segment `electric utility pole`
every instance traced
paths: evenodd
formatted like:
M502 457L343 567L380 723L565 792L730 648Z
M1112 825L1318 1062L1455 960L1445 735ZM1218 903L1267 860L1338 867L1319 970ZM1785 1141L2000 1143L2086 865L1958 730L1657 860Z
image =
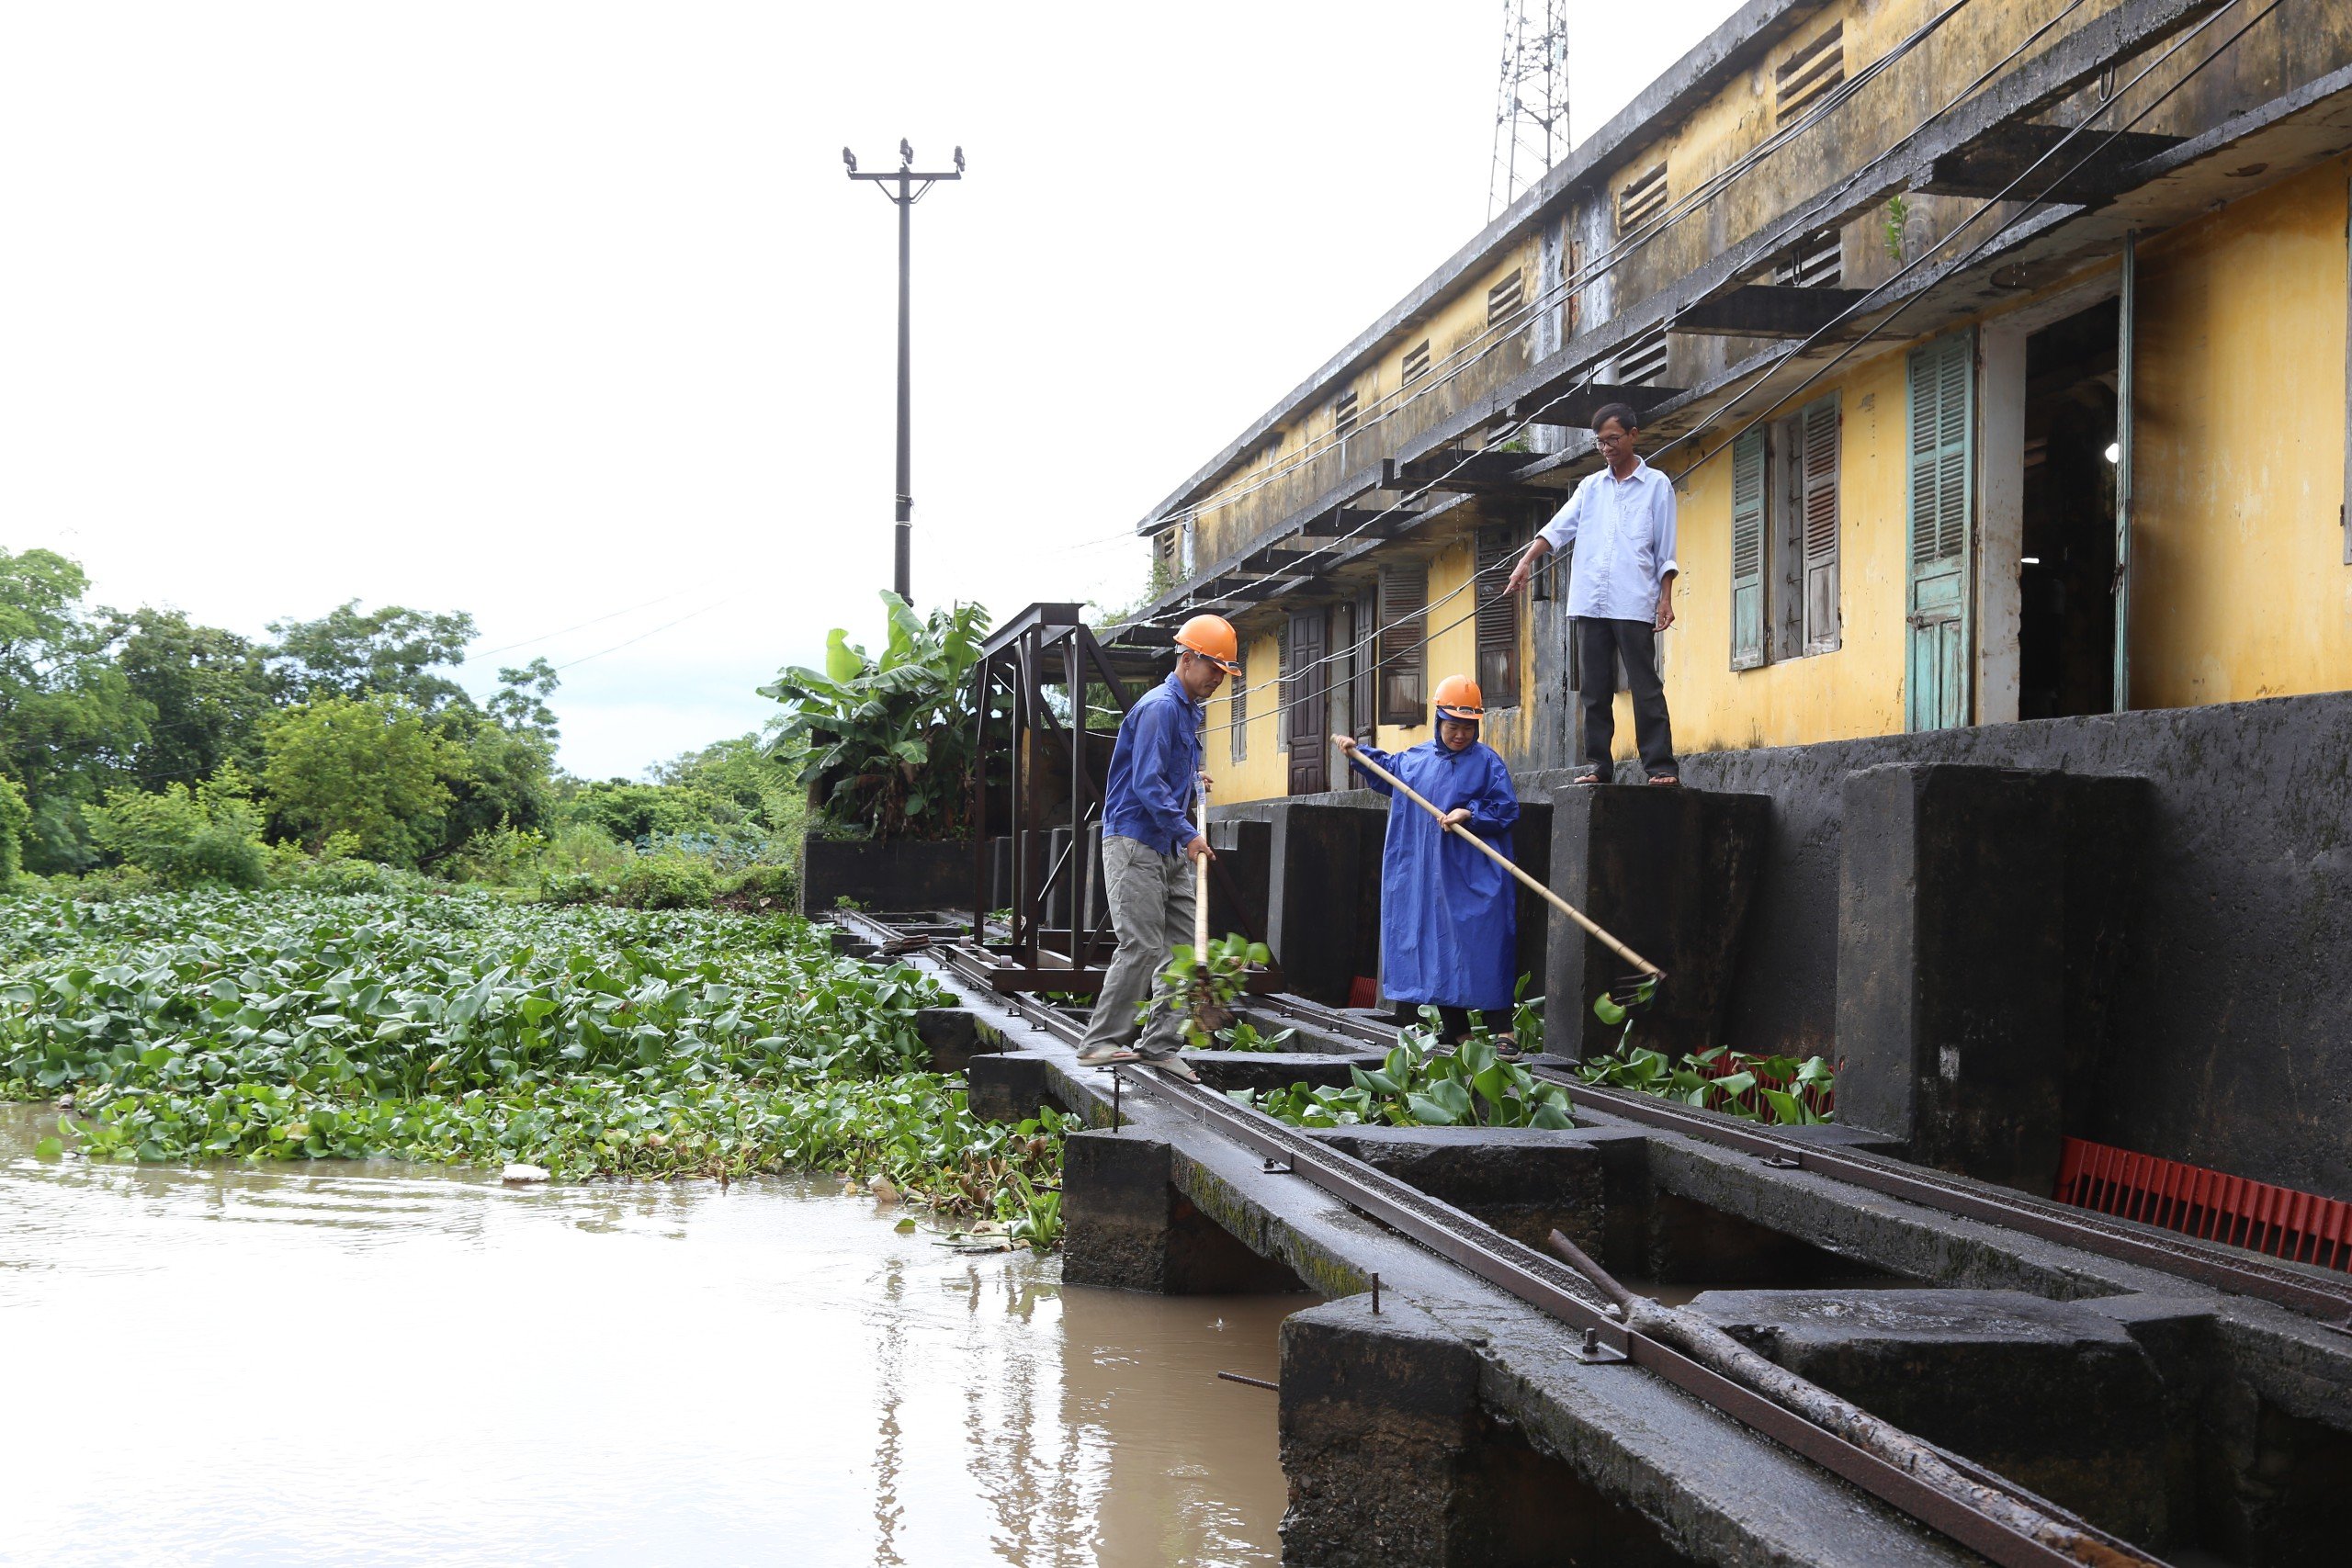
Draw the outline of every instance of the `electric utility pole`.
M910 570L911 495L910 491L910 209L936 182L961 180L966 162L960 145L954 150L954 172L915 172L910 144L903 138L899 145L900 164L896 171L860 173L853 152L845 146L841 152L851 180L872 182L899 209L899 271L897 372L896 506L893 589L899 598L911 604Z

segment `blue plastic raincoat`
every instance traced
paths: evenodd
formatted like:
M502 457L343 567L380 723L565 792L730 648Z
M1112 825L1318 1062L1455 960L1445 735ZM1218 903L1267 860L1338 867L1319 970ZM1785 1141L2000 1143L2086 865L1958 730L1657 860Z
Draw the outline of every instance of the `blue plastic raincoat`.
M1440 827L1434 818L1409 800L1396 795L1386 834L1382 888L1383 992L1396 1001L1493 1010L1511 1006L1516 976L1516 885L1502 867ZM1467 828L1509 858L1520 807L1507 767L1498 754L1480 741L1454 753L1434 738L1398 755L1363 746L1360 752L1390 771L1443 811L1468 807ZM1366 786L1395 796L1388 784L1357 770Z

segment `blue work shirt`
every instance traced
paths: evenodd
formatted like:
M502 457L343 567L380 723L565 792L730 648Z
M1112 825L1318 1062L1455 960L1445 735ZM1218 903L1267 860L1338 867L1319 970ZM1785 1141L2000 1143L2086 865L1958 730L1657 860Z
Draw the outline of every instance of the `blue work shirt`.
M1382 991L1395 1001L1494 1010L1511 1007L1516 978L1516 884L1503 868L1448 831L1417 804L1395 797L1386 833L1382 880ZM1480 741L1454 753L1434 739L1395 756L1363 746L1358 751L1388 770L1442 811L1466 807L1472 814L1463 826L1510 858L1520 806L1507 767L1498 754ZM1366 786L1394 796L1386 782L1359 772Z
M1672 480L1637 457L1634 470L1621 481L1605 468L1583 479L1566 505L1539 532L1555 552L1575 546L1566 610L1570 616L1654 622L1663 577L1677 570L1677 509Z
M1121 723L1109 770L1103 815L1104 833L1134 839L1161 854L1179 853L1196 833L1190 812L1203 756L1200 736L1206 714L1172 671L1163 682L1138 700Z

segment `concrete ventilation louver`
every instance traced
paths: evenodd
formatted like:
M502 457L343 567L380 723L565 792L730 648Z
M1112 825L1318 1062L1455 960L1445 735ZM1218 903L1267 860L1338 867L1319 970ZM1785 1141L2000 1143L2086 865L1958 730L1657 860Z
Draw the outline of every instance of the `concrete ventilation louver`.
M1430 367L1430 340L1425 339L1407 352L1403 359L1402 378L1406 383L1410 383L1427 375Z
M1620 354L1614 363L1614 380L1618 385L1637 386L1649 384L1666 368L1668 341L1663 325L1637 336Z
M1798 50L1775 70L1776 118L1778 123L1785 126L1802 115L1805 109L1845 82L1841 21L1832 25L1825 33Z
M1843 282L1841 231L1830 229L1805 238L1774 265L1770 281L1777 285L1802 287L1838 287Z
M1487 299L1487 322L1490 327L1500 326L1508 321L1520 311L1524 300L1524 283L1523 269L1514 269L1508 276L1489 288Z
M1618 227L1621 233L1632 231L1645 221L1663 212L1669 201L1667 164L1662 161L1626 185L1619 194Z
M1333 428L1336 438L1344 441L1353 434L1358 425L1360 402L1357 391L1351 389L1340 396L1332 406Z

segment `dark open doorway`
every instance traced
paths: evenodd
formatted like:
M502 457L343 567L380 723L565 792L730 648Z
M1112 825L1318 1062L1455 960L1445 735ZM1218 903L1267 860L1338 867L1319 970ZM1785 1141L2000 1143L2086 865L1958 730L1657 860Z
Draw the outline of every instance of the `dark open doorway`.
M2027 339L2019 647L2019 717L2028 719L2109 712L2113 706L2115 621L2117 400L2119 302L2110 299L2048 326Z

